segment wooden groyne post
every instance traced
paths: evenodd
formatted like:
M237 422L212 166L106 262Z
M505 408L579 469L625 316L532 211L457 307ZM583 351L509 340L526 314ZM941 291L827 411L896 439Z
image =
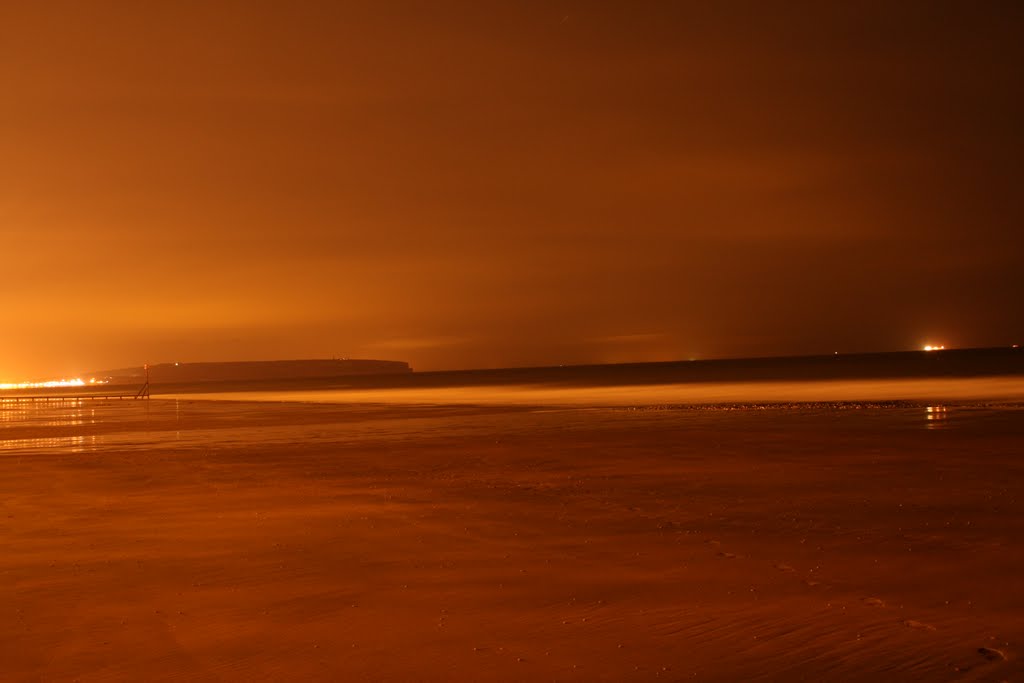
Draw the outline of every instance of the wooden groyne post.
M135 396L136 399L150 399L150 375L148 363L144 364L145 374L145 382L138 392Z

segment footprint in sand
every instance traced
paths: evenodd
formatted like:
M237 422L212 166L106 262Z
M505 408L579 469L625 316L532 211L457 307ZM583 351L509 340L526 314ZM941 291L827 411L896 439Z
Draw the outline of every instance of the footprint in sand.
M874 607L885 607L886 603L882 600L878 598L874 597L866 597L863 601L866 605Z
M979 647L976 651L987 660L990 661L1005 661L1007 658L1004 652L995 648Z
M1007 660L1007 656L1002 650L986 647L979 647L976 652L989 662L1001 662ZM949 666L959 673L965 673L975 668L975 663L962 663L960 664L952 664Z
M905 620L901 623L910 628L913 628L919 630L930 631L934 631L937 629L933 626L919 621L913 620Z

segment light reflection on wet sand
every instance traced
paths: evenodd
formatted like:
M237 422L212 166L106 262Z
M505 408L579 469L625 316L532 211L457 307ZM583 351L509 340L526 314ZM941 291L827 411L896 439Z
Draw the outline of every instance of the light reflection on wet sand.
M96 434L80 434L76 428L97 424L97 410L95 404L78 399L69 399L56 402L44 402L13 399L0 399L0 451L14 451L28 449L54 449L77 453L97 447ZM15 433L15 428L21 428L18 433L28 430L39 430L43 436L24 437L10 436ZM64 435L68 431L77 432Z
M680 399L677 387L629 387L574 389L476 387L432 394L436 402L427 404L425 395L401 390L380 390L369 396L362 392L273 392L273 401L264 393L185 394L177 398L164 397L146 401L64 401L56 402L0 401L0 452L44 450L78 453L113 448L121 450L146 450L173 440L175 447L186 448L304 443L356 442L368 439L414 440L424 436L438 420L463 435L486 429L505 412L531 412L538 416L528 429L539 429L542 425L571 426L575 420L592 421L589 412L599 411L605 420L622 420L622 413L678 412L678 421L695 420L697 414L745 411L787 413L813 419L836 412L863 411L888 428L948 428L990 413L986 403L920 404L909 402L722 403L716 404L656 403L656 399ZM526 397L546 399L546 405L526 405ZM997 402L995 410L1012 408L1016 403ZM375 398L376 402L354 403L354 398ZM776 390L769 395L777 398L791 394Z
M928 429L938 429L947 426L949 417L949 408L942 405L931 405L926 407L926 420Z

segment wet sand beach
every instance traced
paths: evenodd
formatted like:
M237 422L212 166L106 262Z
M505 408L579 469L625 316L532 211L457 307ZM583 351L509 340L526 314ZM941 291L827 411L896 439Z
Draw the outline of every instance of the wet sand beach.
M256 680L494 681L833 680L1002 681L1024 677L1024 508L1024 411L1015 403L780 404L740 409L651 405L450 405L205 401L193 397L134 402L72 401L49 405L6 402L0 411L0 679L5 681Z

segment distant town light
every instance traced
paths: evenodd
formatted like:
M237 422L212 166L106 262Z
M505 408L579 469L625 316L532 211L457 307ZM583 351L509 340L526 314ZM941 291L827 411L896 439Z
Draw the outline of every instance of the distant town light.
M76 379L69 380L65 379L40 382L2 383L0 383L0 390L39 388L74 387L82 386L86 383L81 379Z
M924 351L934 351L946 349L944 345L925 345L923 348Z

